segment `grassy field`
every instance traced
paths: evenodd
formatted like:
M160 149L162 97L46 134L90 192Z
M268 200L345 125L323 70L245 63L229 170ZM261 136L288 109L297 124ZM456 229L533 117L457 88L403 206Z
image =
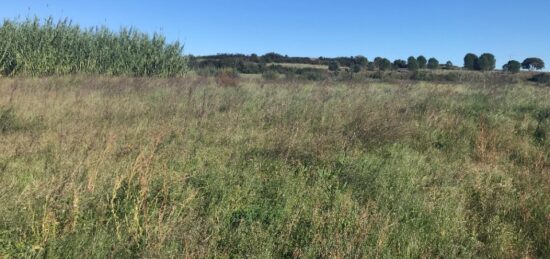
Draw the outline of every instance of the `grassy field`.
M0 79L0 258L38 257L55 258L197 257L376 258L451 258L455 257L550 258L550 88L532 85L440 84L406 82L398 83L264 82L258 79L242 79L239 87L220 87L211 79L192 76L174 79L155 79L70 76L66 77Z

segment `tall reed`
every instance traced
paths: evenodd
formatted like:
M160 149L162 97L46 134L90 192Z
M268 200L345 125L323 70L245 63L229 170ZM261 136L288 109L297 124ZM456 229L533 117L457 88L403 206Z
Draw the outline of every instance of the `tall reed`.
M0 28L0 73L7 75L13 75L17 74L35 76L72 74L76 73L89 74L124 75L137 76L173 76L182 74L187 70L186 59L183 55L183 46L178 42L168 44L164 35L156 34L151 36L134 28L121 28L117 33L104 26L100 27L84 28L74 24L68 19L55 21L52 17L43 20L36 18L21 21L13 20L5 20Z

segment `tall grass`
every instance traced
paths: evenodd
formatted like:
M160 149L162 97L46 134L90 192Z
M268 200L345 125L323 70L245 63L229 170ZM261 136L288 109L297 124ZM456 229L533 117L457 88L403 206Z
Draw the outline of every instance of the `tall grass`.
M51 78L3 78L0 82L0 164L0 258L46 257L117 258L242 258L550 258L550 120L549 111L550 88L521 85L486 87L482 85L390 84L384 83L356 84L272 81L242 77L236 87L224 87L211 78L55 77Z
M152 37L133 28L123 28L118 32L114 32L105 27L83 28L66 19L57 21L50 17L42 21L37 18L21 21L5 20L0 29L0 73L7 75L27 75L34 76L71 74L75 73L92 74L147 76L170 76L182 74L186 71L186 60L182 54L183 47L177 42L171 44L167 43L164 36L155 33Z

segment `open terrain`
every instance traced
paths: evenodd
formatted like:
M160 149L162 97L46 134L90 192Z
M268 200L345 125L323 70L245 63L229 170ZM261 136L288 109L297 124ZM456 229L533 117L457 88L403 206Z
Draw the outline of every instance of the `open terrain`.
M178 257L329 257L344 258L363 257L450 258L455 257L550 258L550 88L522 82L518 84L441 84L408 81L384 82L318 82L241 78L236 87L221 87L211 78L192 76L168 79L111 77L62 76L39 78L1 78L0 84L0 258L32 257L105 258L144 257L155 258Z

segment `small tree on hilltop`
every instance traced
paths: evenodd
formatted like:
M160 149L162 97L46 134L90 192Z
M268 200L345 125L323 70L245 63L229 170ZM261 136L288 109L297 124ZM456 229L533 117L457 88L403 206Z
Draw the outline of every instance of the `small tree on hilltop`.
M483 53L479 58L479 69L483 71L487 71L494 70L496 66L496 60L493 54L487 53Z
M521 68L521 64L518 61L514 60L510 60L508 63L503 66L503 70L504 72L517 73L519 72Z
M468 69L469 70L476 70L476 65L478 58L478 56L474 54L470 53L468 53L464 58L464 68Z
M438 60L434 58L430 58L428 61L428 63L427 67L430 69L438 69L439 67L439 62Z
M534 70L534 69L539 70L544 69L545 65L543 60L539 58L533 57L532 58L528 58L524 60L521 64L521 66L523 69Z
M423 56L422 55L418 57L417 58L418 65L420 69L425 69L427 66L427 59Z
M416 58L411 56L410 58L409 56L407 63L408 63L407 67L409 71L417 71L419 69L419 65L417 60Z
M449 69L453 69L454 66L452 62L451 61L447 61L445 65L445 68L451 70Z

